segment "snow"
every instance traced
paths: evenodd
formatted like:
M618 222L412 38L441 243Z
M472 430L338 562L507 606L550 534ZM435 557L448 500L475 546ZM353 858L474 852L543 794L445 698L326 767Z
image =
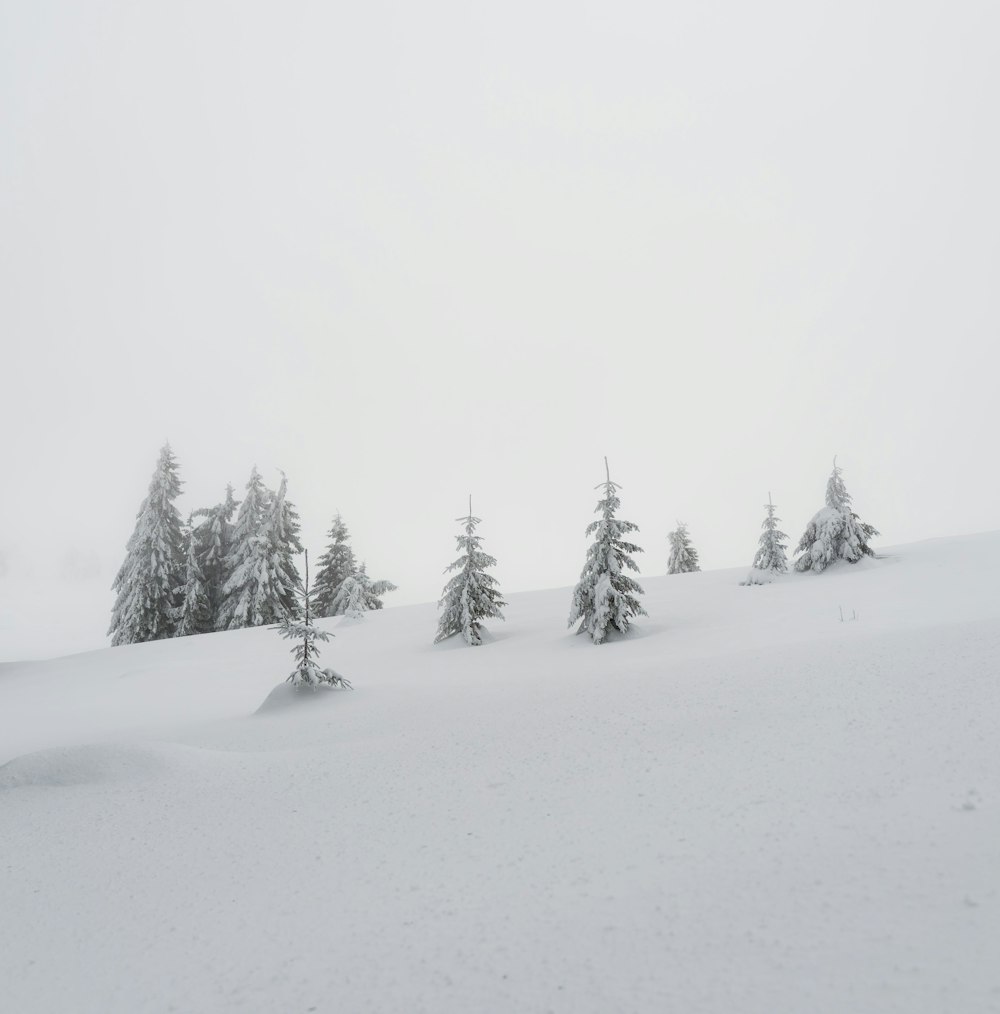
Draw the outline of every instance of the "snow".
M991 583L1000 561L1000 533L886 549L883 558L780 577L750 593L739 585L746 569L643 579L648 614L627 636L599 646L565 631L569 589L510 595L506 618L479 651L454 640L434 646L435 606L388 608L353 624L336 617L318 624L336 635L323 654L356 690L268 696L288 671L287 643L266 628L204 635L0 667L0 974L7 1010L32 1012L292 1011L755 1012L985 1012L1000 1009L1000 974L993 959L1000 934L1000 758L997 741L1000 599Z

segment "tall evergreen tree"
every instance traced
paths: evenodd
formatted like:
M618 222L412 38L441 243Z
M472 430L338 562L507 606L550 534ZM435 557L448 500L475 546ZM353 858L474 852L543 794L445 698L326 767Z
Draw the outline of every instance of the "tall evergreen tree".
M283 472L278 492L273 496L269 528L272 558L273 586L277 595L279 617L298 617L300 613L299 596L302 580L295 563L295 555L304 552L299 537L300 525L298 513L292 502L287 499L287 478Z
M373 581L368 575L363 562L360 568L341 582L332 603L331 616L345 615L355 618L363 618L364 613L368 611L381 610L384 605L381 596L398 588L390 580L381 580Z
M182 597L174 636L183 636L211 632L214 628L214 620L211 602L211 591L204 572L201 561L205 554L204 538L207 533L204 526L193 524L193 515L184 530L185 544L185 577L181 591Z
M463 518L456 519L463 527L464 533L455 537L461 554L444 572L457 572L447 581L438 604L443 611L440 617L435 643L460 633L469 646L482 645L483 621L489 619L504 620L501 609L506 603L501 596L496 579L485 571L496 565L496 559L481 549L482 538L474 533L481 519L472 515L471 494L469 500L469 514Z
M606 481L594 488L604 492L595 509L602 519L590 523L584 534L596 536L588 551L586 561L574 593L568 623L570 627L580 621L578 633L587 632L595 644L603 643L611 628L623 634L628 631L632 618L647 614L636 597L644 593L641 587L625 570L638 572L639 568L630 554L642 552L641 548L621 537L639 529L634 523L617 519L616 513L621 506L617 491L622 487L611 480L606 457Z
M220 614L223 601L223 589L228 576L226 572L226 557L231 548L233 528L232 521L236 508L232 485L227 485L225 501L210 508L199 508L193 512L185 529L186 549L186 574L176 634L181 636L223 629L220 625Z
M287 482L284 476L277 494L266 489L255 466L235 522L231 550L225 559L229 576L223 589L224 600L219 622L224 630L281 622L299 616L297 596L300 580L292 553L303 551L298 538L298 516L293 506L287 499Z
M305 582L301 589L302 620L285 617L277 628L282 637L297 642L291 650L297 665L286 681L297 689L308 686L315 690L322 684L332 688L352 689L350 682L331 669L321 668L318 663L319 650L315 641L327 641L334 635L315 627L310 602L308 555L306 550L305 557Z
M691 544L686 524L679 521L677 528L669 533L670 551L667 571L668 575L695 572L700 570L697 551Z
M245 487L246 492L238 510L228 551L223 559L223 566L228 576L222 590L222 599L218 619L218 629L235 629L267 622L257 604L261 592L255 579L260 559L265 554L260 541L265 514L269 505L269 494L255 465Z
M355 574L357 569L354 554L349 542L349 532L339 512L335 516L328 534L329 542L326 552L319 559L319 566L314 585L314 606L316 615L321 617L336 615L333 603L344 581Z
M820 572L839 558L855 564L865 555L874 556L868 540L880 534L872 525L862 522L853 510L851 497L842 479L842 470L837 465L835 456L832 472L828 480L826 491L826 504L811 519L796 549L801 555L795 562L796 570Z
M208 591L213 630L225 629L219 620L224 600L223 589L228 579L227 560L232 548L234 532L233 521L237 506L232 485L227 483L225 498L222 503L195 511L194 515L202 519L199 525L199 563Z
M178 477L176 461L168 443L162 449L145 499L138 512L136 526L127 544L126 557L111 586L117 593L109 629L112 646L166 638L174 634L180 603L180 589L184 583L185 569L184 549L180 515L173 503L183 486Z

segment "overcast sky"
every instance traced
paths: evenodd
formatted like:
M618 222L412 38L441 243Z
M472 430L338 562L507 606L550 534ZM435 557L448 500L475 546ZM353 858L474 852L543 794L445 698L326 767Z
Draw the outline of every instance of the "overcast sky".
M254 462L273 486L284 468L313 554L339 508L372 575L396 581L395 604L437 598L469 492L505 592L576 582L606 453L622 489L623 516L640 524L644 574L665 571L667 531L684 518L706 568L749 564L769 489L793 542L821 501L834 453L862 517L882 529L881 545L1000 527L998 364L1000 5L990 2L439 3L67 2L0 0L0 319L4 488L0 580L49 579L53 605L80 595L106 597L162 444L169 437L186 483L181 512L219 501L227 481L241 489Z

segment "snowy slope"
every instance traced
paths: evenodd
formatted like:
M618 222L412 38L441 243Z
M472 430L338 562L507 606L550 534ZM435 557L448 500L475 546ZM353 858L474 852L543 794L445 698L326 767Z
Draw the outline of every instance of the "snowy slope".
M949 1012L1000 1011L1000 753L997 749L1000 533L898 547L879 560L741 589L736 571L644 578L649 616L630 639L596 647L565 632L568 589L515 595L488 646L433 645L434 606L390 609L361 621L335 620L323 660L354 680L356 692L311 696L255 716L254 711L291 666L286 644L266 629L111 649L0 670L0 969L11 1011L326 1011Z

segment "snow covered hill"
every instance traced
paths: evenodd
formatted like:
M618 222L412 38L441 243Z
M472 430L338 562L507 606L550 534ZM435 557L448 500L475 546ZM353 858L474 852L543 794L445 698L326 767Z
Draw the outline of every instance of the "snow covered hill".
M451 641L434 647L435 607L408 607L324 623L335 634L321 660L354 680L354 693L324 693L254 713L291 666L287 643L261 629L179 639L0 667L0 966L6 1009L19 1012L664 1012L730 1014L1000 1011L1000 751L997 747L1000 712L1000 533L884 549L882 558L744 589L737 571L643 578L648 612L631 637L598 647L565 631L568 589L515 595L482 649Z

